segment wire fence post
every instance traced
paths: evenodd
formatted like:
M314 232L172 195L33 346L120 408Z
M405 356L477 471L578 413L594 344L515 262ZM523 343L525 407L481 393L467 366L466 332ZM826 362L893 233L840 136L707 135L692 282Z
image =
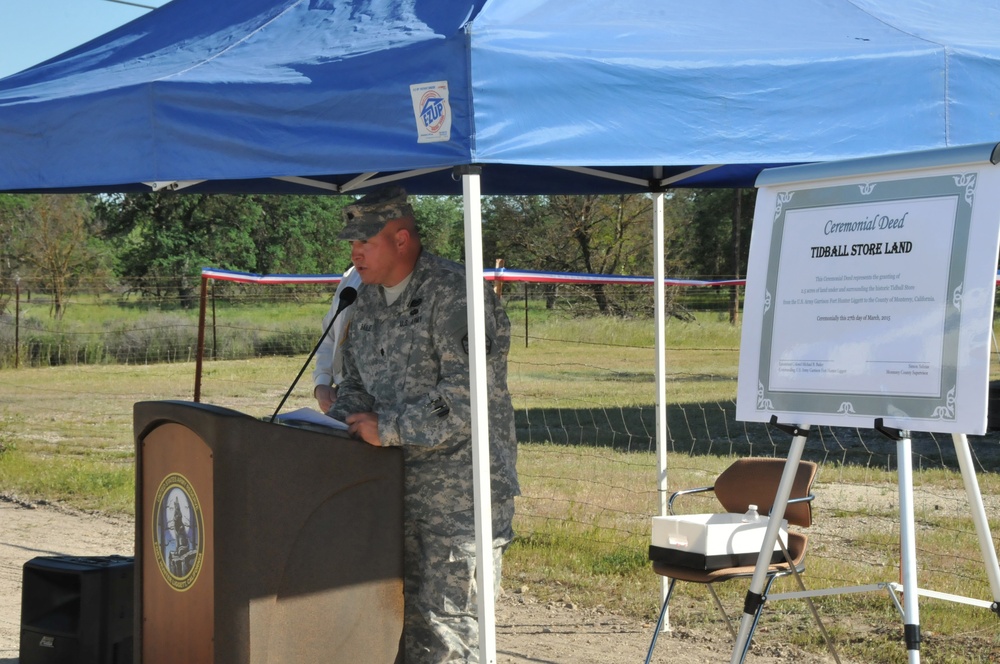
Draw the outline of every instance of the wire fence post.
M502 270L504 266L504 259L498 258L495 262L496 271L494 283L494 291L498 298L502 300L503 292L503 281L501 277Z
M213 346L211 356L213 360L218 359L217 350L217 329L216 306L216 285L214 279L212 282L212 318L213 322L212 326Z
M15 339L14 343L15 351L15 369L19 368L19 350L20 346L19 341L19 317L20 309L19 305L20 301L20 279L19 275L15 274Z
M528 348L528 283L526 280L524 283L524 298L525 328L525 347Z

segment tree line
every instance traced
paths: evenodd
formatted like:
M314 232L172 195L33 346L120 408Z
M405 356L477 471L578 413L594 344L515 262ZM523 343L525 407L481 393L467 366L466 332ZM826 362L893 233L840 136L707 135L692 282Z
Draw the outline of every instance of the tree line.
M343 225L341 209L355 200L349 196L233 195L163 192L135 194L0 194L0 315L18 279L28 280L52 298L52 317L61 317L68 296L83 283L105 282L109 287L151 298L169 299L190 307L196 304L203 266L262 274L310 274L343 272L350 264L349 244L336 238ZM646 195L582 195L574 196L494 196L483 198L484 265L491 266L500 258L510 268L604 274L645 275L653 273L652 198ZM665 195L666 274L690 278L732 278L744 275L755 190L676 189ZM417 196L412 199L424 246L434 253L458 261L464 260L464 223L461 197ZM625 316L651 309L650 294L596 284L587 291L598 312Z

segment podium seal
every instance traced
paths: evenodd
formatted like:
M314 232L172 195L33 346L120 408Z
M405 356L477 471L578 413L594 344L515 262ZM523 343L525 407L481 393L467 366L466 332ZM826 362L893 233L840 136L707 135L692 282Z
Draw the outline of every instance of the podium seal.
M183 475L172 473L165 477L158 488L153 504L153 527L154 549L157 565L164 579L174 590L182 592L193 586L197 579L203 563L204 553L204 527L201 506L192 485Z

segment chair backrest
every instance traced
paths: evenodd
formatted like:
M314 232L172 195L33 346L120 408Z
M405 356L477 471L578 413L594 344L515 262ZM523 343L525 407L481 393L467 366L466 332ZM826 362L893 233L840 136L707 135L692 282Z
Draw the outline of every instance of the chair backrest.
M749 504L756 504L761 515L768 515L772 507L786 462L783 458L740 458L720 474L715 481L714 490L716 496L727 512L739 513L747 510ZM810 461L800 461L789 498L801 498L810 495L818 464ZM799 503L789 503L786 507L784 518L791 524L807 527L811 524L811 500Z

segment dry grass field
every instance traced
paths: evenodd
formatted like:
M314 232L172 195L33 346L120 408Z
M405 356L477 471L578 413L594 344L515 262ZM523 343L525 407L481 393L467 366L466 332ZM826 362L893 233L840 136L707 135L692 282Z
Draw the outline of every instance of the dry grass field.
M645 322L574 320L533 326L529 339L515 338L510 361L510 386L515 402L521 450L519 468L524 489L515 526L519 535L506 558L504 584L508 600L572 612L553 621L612 616L636 632L647 632L658 608L659 584L646 559L650 519L657 511L653 353ZM129 519L133 509L132 403L149 400L192 400L195 383L194 362L166 364L85 365L0 370L0 493L13 501L42 501ZM899 580L898 491L894 443L875 432L821 428L811 433L805 455L821 464L805 581L811 589L893 583ZM767 426L737 422L734 417L738 329L710 322L671 326L667 363L668 482L670 489L705 485L738 455L785 456L790 437ZM915 502L920 587L985 600L992 597L950 437L914 434ZM830 595L816 600L817 610L836 639L843 661L890 663L906 661L901 618L887 591ZM271 415L306 355L206 362L201 377L201 400L259 417ZM924 658L932 662L995 662L1000 654L1000 629L991 610L935 599L920 600ZM822 638L805 603L798 599L769 603L758 638L761 657L827 658ZM689 633L716 647L730 640L703 588L683 588L671 606L671 622L677 634ZM996 549L1000 451L996 435L972 438L971 446ZM722 588L722 600L738 615L747 586L732 583ZM284 406L284 410L313 405L306 376ZM718 511L712 502L694 500L685 508L691 512Z

